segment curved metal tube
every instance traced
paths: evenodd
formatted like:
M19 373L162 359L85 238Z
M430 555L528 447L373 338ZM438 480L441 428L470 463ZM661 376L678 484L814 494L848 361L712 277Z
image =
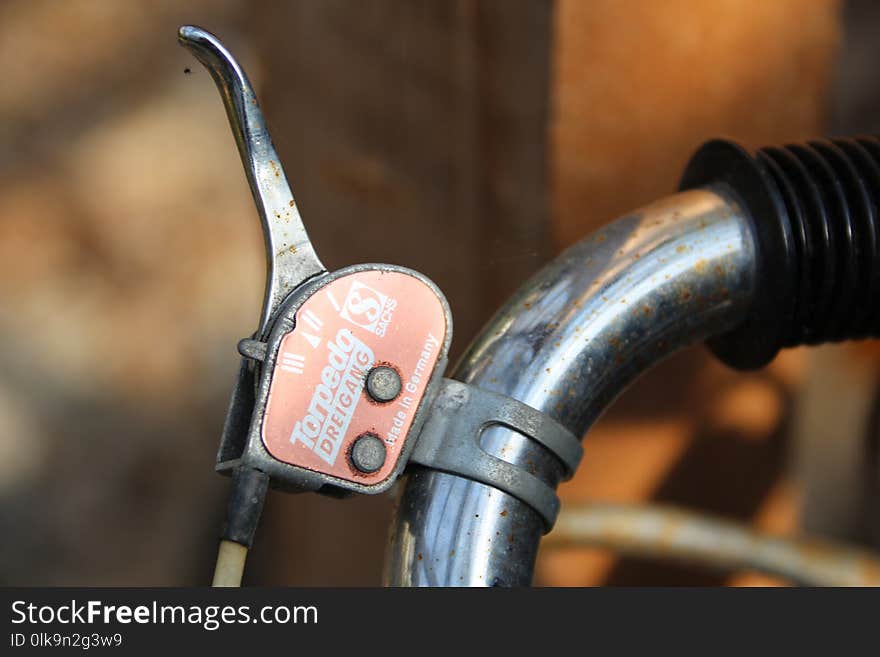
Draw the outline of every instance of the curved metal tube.
M547 547L602 547L621 554L701 564L711 568L731 571L747 569L781 577L803 586L880 586L880 560L877 555L865 550L815 539L787 538L759 533L741 524L669 506L592 503L567 509L560 515L556 526L547 539Z
M679 193L622 218L564 252L523 286L482 331L458 365L454 378L513 397L552 416L581 436L629 382L659 360L678 349L734 327L742 318L755 286L755 245L746 212L722 189ZM386 562L385 583L396 586L529 586L543 526L537 513L517 499L488 486L447 474L415 468L405 482L395 515ZM525 467L555 487L561 474L559 462L541 447L514 432L497 426L485 432L482 444L491 454Z
M232 131L235 138L251 191L262 221L267 255L267 275L263 309L257 336L263 333L274 310L293 289L312 276L324 272L325 268L316 254L307 234L251 84L241 67L216 36L197 26L182 26L178 33L178 42L198 59L210 73L222 97Z

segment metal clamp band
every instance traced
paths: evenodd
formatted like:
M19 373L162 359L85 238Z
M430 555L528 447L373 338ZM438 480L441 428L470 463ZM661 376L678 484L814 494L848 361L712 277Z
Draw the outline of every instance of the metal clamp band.
M467 478L499 489L525 502L541 515L548 531L552 528L559 510L559 500L553 488L521 467L509 463L488 453L481 447L480 438L486 428L496 425L507 427L537 442L552 452L565 467L564 479L570 478L579 464L583 450L577 437L551 417L515 399L450 379L443 379L436 397L410 458L410 462Z

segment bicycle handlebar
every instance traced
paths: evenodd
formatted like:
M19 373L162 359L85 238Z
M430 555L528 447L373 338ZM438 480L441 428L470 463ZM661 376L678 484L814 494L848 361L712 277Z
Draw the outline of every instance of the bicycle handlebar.
M454 378L514 398L552 416L577 435L583 435L615 397L641 372L676 350L732 329L745 318L756 283L755 239L743 206L727 191L706 189L682 192L623 217L566 251L527 282L484 328L455 370ZM386 561L385 582L395 586L523 586L531 583L538 544L545 528L532 508L499 490L449 474L414 467L406 480L395 515ZM492 426L483 436L482 446L492 454L524 467L553 487L559 482L560 463L541 447L511 430Z

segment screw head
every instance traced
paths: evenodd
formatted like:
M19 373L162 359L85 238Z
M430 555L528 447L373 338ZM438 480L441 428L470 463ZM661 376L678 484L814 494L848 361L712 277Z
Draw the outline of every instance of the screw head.
M378 471L384 464L386 457L386 448L384 443L377 435L370 433L364 433L355 440L350 453L351 461L355 468L364 473L369 474Z
M386 403L392 401L398 397L402 389L402 382L399 374L394 368L383 365L372 368L367 375L366 382L366 388L367 392L372 399L381 403Z

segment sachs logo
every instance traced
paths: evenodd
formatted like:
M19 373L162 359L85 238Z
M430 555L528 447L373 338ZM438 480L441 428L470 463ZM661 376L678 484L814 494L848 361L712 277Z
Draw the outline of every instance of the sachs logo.
M351 287L339 315L348 321L369 331L380 337L384 337L388 329L397 305L397 300L386 295L358 281L353 281Z

